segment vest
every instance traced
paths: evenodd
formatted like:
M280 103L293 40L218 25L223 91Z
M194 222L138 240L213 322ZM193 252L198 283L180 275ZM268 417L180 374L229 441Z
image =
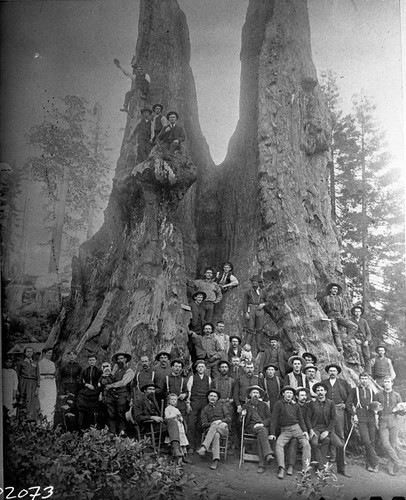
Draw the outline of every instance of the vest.
M125 367L121 369L119 369L117 370L114 375L114 382L117 382L122 380L126 372L129 368L130 367ZM114 389L119 393L126 393L127 391L127 387L125 386L123 387L119 387Z
M180 376L180 377L170 375L166 377L166 388L168 393L173 393L177 395L178 396L183 393L184 382L184 378Z
M377 357L375 360L375 363L373 367L373 372L376 378L377 377L383 377L389 375L390 375L389 361L386 357L382 358L383 359Z
M295 376L293 372L291 372L288 374L289 384L294 388L300 387ZM306 378L304 374L301 374L302 379L302 383L301 386L304 387L306 386Z
M192 402L198 400L206 398L206 394L209 389L209 377L205 374L202 379L197 373L193 375L193 384L191 390L191 394L190 399Z

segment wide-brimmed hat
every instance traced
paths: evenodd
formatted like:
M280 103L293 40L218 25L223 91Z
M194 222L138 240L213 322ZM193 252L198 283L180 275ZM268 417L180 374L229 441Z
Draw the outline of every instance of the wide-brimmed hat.
M199 363L203 363L206 367L206 361L202 359L198 359L194 364L194 368L195 366L196 368Z
M325 368L326 373L328 373L328 372L331 367L335 367L338 371L338 374L341 373L342 369L338 364L332 363L328 365Z
M209 322L207 322L203 324L202 327L202 331L204 331L204 329L207 325L211 326L212 330L213 333L215 331L215 327L213 323Z
M148 108L142 108L140 112L142 115L145 111L146 112L152 113L152 110Z
M164 109L163 105L159 103L154 104L152 107L152 109L154 112L156 107L160 107L162 112L163 108Z
M122 352L117 352L119 353L114 354L112 358L113 363L117 363L117 357L120 356L124 356L126 359L127 364L132 358L132 356L130 354Z
M231 365L230 362L229 362L226 360L221 360L217 363L217 367L219 371L220 369L221 364L225 363L226 364L228 365L229 369L231 369Z
M306 369L314 368L312 369L318 370L318 367L316 365L309 363L307 364L302 368L302 372L306 372L308 370Z
M252 385L247 388L246 391L248 397L250 396L250 392L255 389L259 391L261 396L265 395L264 394L264 389L261 387L257 385Z
M141 392L145 392L143 391L149 387L159 388L159 386L153 382L152 381L147 383L146 383L141 387L140 388Z
M159 359L161 355L165 355L168 356L169 360L171 359L171 354L166 351L162 350L163 351L159 351L157 355L155 356L155 360L158 361L159 361Z
M303 352L301 356L303 357L303 360L305 356L311 357L313 359L313 363L316 364L318 360L316 356L312 353L308 352Z
M175 115L177 120L179 119L179 114L175 111L169 111L166 115L166 117L168 120L170 115Z
M265 374L267 369L270 367L274 367L276 369L274 370L279 370L279 366L275 363L269 363L265 365L263 369L263 373Z
M312 390L315 394L317 389L319 386L323 387L327 392L327 389L324 383L322 382L318 382L313 385Z
M351 314L354 315L354 310L356 309L360 309L361 311L361 316L364 312L364 309L362 305L356 304L358 305L354 305L351 309Z
M177 359L173 359L170 363L170 366L172 366L176 363L180 363L182 366L183 369L184 367L184 361L182 359L176 358Z
M384 348L386 352L387 349L385 345L384 344L380 344L376 346L375 350L377 353L379 348Z
M288 365L291 367L293 367L293 361L298 360L302 363L302 369L306 364L305 360L300 356L296 355L292 356L288 359Z
M307 395L310 396L311 394L310 389L306 387L300 386L295 389L296 393L296 397L298 395L299 391L306 391Z
M203 301L206 300L207 296L208 295L204 292L202 291L198 291L196 292L192 295L192 299L195 299L197 295L202 295L203 297Z
M293 387L289 385L285 385L285 386L281 388L281 394L282 394L287 390L291 390L293 393L293 395L296 395L296 389Z
M254 275L250 277L252 278L249 278L251 282L255 282L254 281L261 283L263 282L263 279L257 274Z
M329 295L333 286L336 286L338 289L338 294L339 296L342 292L342 288L340 284L332 282L334 283L329 283L326 288L326 292L328 296Z
M234 338L237 339L239 344L241 344L242 341L240 337L236 335L231 335L229 338L230 343L232 342L230 341Z
M208 398L209 394L212 393L216 393L218 397L218 399L221 399L221 395L219 391L215 389L211 389L206 392L206 398Z

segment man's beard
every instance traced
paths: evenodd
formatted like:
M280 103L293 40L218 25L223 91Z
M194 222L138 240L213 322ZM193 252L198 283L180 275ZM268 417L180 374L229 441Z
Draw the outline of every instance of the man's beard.
M153 393L148 393L147 396L148 399L153 400L155 396L155 394Z

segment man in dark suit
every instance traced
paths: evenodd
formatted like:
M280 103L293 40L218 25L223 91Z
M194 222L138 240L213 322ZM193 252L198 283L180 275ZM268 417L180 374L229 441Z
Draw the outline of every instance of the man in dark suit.
M285 377L287 369L287 361L288 357L282 346L278 342L278 337L274 336L270 338L270 345L263 353L260 360L259 367L259 372L263 371L266 365L276 364L279 370L279 375L282 379Z
M163 157L165 160L169 160L175 152L180 149L180 144L185 141L185 132L182 126L177 123L179 117L178 113L174 111L167 112L167 118L169 122L169 125L163 128L160 133L158 137L161 142L161 146L163 151Z

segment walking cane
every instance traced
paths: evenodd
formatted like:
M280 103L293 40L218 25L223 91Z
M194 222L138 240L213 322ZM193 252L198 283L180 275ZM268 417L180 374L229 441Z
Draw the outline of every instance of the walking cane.
M244 432L245 418L245 414L242 419L242 424L241 437L240 456L239 464L239 468L241 468L243 456L244 438Z
M159 436L158 447L157 456L161 455L160 454L160 452L162 433L162 426L163 422L161 419L159 430ZM162 400L161 403L161 410L160 415L162 419L163 417L163 412L164 400Z
M349 433L347 439L343 448L344 457L345 459L345 456L346 448L352 433L355 426L355 422L353 422Z

